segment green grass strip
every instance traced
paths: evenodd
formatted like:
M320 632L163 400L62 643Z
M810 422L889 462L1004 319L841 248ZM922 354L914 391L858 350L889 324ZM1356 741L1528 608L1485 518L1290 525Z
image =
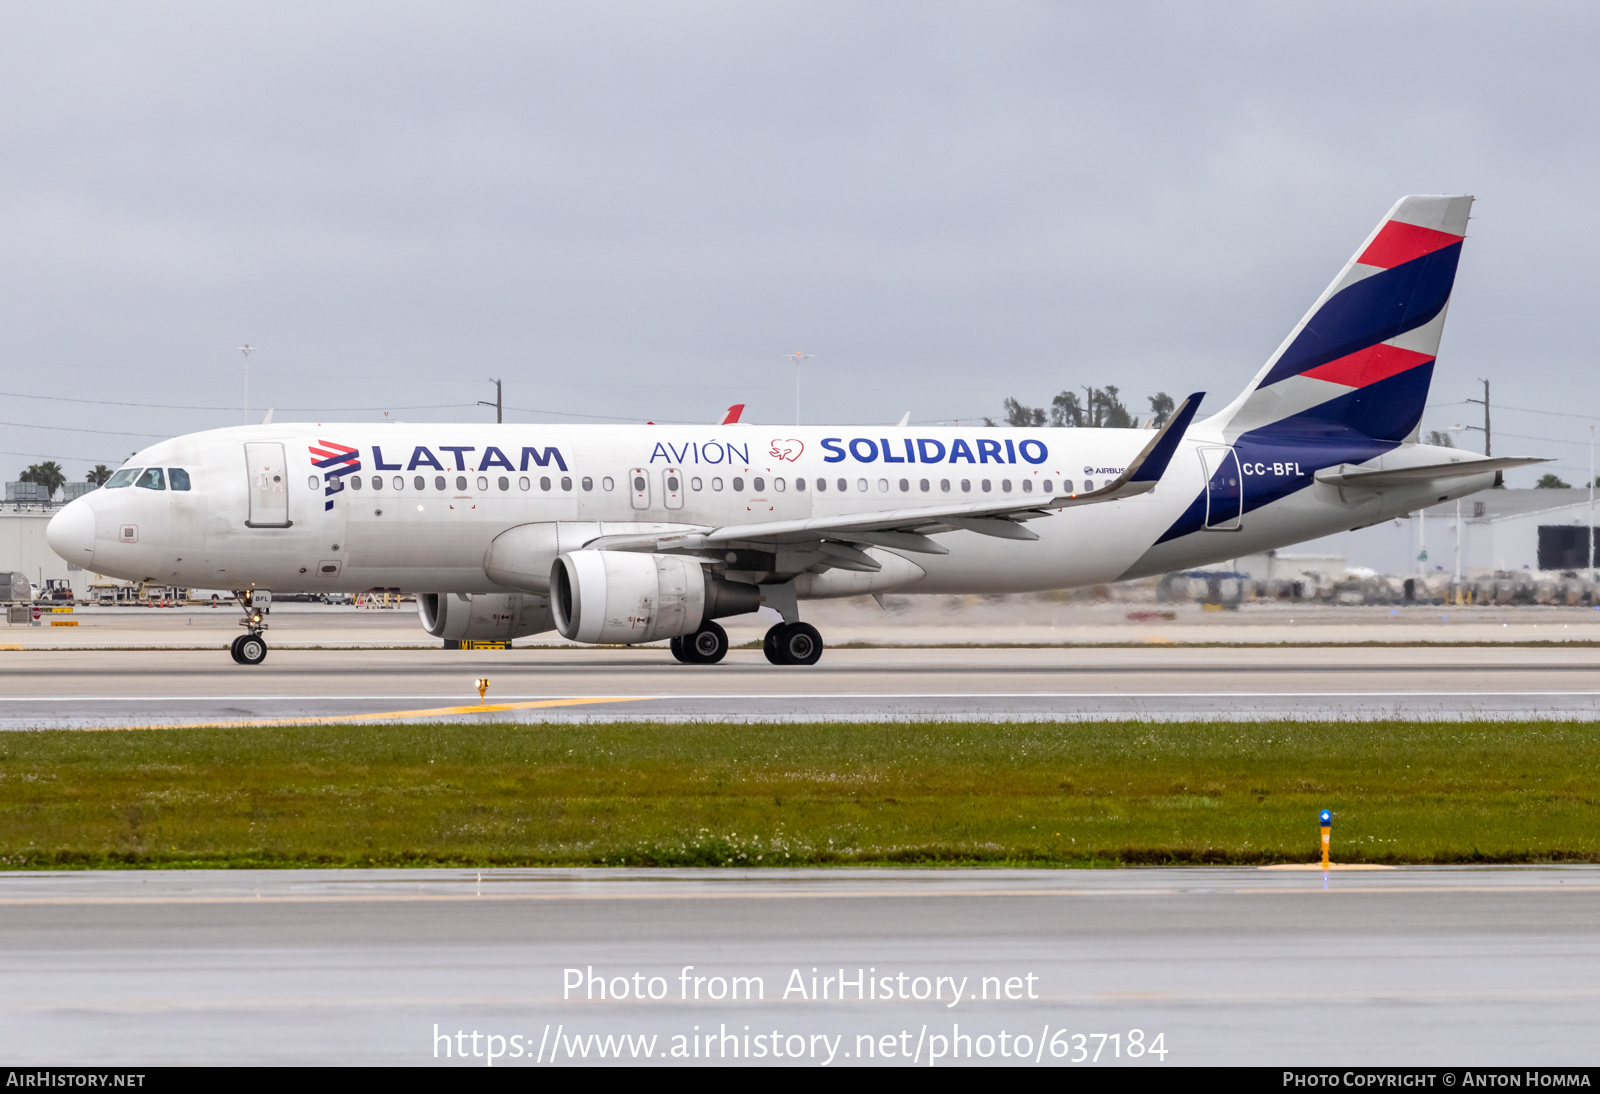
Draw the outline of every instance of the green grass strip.
M1246 864L1313 861L1317 853L1316 810L1333 808L1335 861L1377 863L1600 862L1600 733L1594 725L1571 722L1096 723L1029 724L821 724L379 725L101 732L41 731L0 733L0 868L230 866L776 866L842 864L966 864L1040 866L1188 863Z

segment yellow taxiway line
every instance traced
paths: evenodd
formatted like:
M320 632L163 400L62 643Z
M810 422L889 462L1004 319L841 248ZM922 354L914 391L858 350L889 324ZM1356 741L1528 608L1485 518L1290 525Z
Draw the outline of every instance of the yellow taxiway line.
M466 705L425 709L326 716L270 718L182 723L85 727L85 731L99 731L159 729L260 727L300 725L337 724L352 722L474 714L484 714L517 710L595 704L643 701L652 696L628 697L582 697L495 704Z

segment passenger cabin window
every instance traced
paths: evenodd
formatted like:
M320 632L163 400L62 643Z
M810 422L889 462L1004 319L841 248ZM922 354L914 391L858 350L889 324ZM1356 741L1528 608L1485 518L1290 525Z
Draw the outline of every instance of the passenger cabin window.
M940 488L941 492L949 492L951 488L950 480L945 479L940 481Z
M1084 482L1083 491L1086 493L1094 491L1094 484L1092 480L1086 479Z
M971 480L964 479L960 481L960 487L962 492L965 493L971 492Z
M315 475L308 476L308 489L315 491L319 488L320 484L319 478Z
M424 477L419 475L414 477L414 488L419 491L422 491L426 489L426 481Z
M526 476L521 476L518 481L518 486L521 491L528 491L531 486L530 478Z
M593 490L593 478L586 476L581 479L581 484L582 488L585 492L589 492Z
M547 476L542 476L539 481L540 490L548 492L551 488L551 479Z
M693 491L699 492L703 490L703 481L700 477L695 477L690 480L690 486Z
M719 492L723 490L724 486L723 480L719 477L713 477L711 481L711 487L713 491Z
M435 488L443 493L447 488L447 484L444 476L435 476Z
M774 489L780 492L785 491L786 487L785 480L780 477L774 479Z
M1006 493L1011 492L1012 488L1011 480L1007 479L1003 479L1000 483L1001 492Z
M822 478L818 478L815 483L815 489L819 492L825 492L827 489L827 481Z
M608 476L602 479L602 489L607 492L613 491L615 485L614 480Z
M765 491L765 481L762 477L758 476L753 478L753 490L757 493L761 493Z
M458 492L465 492L468 487L468 482L466 476L457 476L455 482L455 487Z
M135 486L153 490L166 490L165 478L162 468L152 467L146 469L136 482Z
M350 487L358 491L362 489L363 485L361 476L350 476ZM177 480L174 473L173 480L173 488L177 490Z
M991 480L985 479L980 482L981 490L986 493L992 490Z
M404 487L404 479L400 476L394 476L393 481L393 489L397 492L403 491ZM420 477L418 481L420 484Z
M497 482L498 489L503 492L510 490L510 481L508 477L504 476L499 476Z
M1054 487L1052 480L1047 479L1042 481L1041 488L1044 493L1053 493Z
M861 493L866 493L869 488L868 480L863 478L857 480L856 490Z
M572 479L569 477L563 476L560 481L560 487L563 492L570 492L572 488Z
M879 492L888 492L890 487L889 481L886 479L879 479L877 485Z
M806 480L803 478L797 478L795 481L795 490L798 492L803 492L806 488Z
M841 492L846 492L848 489L848 481L843 478L839 478L836 482L837 489Z
M132 485L142 469L138 468L126 468L118 471L106 482L104 489L124 488Z
M732 487L735 492L742 492L744 489L744 481L742 477L737 477L737 476L732 479Z
M479 492L486 492L489 488L487 476L479 476L477 482L477 488Z
M375 476L377 475L371 477L371 488L375 491L381 490L383 483L381 476Z
M191 490L190 478L186 469L178 468L169 468L168 472L170 488L176 491L187 491Z
M1021 487L1023 492L1032 492L1033 488L1033 484L1031 480L1022 480Z
M1074 491L1073 480L1063 480L1062 487L1063 492L1070 494Z
M903 478L898 481L898 486L901 493L909 492L910 486L909 480Z
M922 492L928 492L930 489L930 482L926 479L921 479L919 482L919 487Z

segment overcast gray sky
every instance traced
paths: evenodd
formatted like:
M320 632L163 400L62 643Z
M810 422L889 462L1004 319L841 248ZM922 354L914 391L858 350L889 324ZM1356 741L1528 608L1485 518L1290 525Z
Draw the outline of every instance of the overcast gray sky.
M1040 404L1064 387L1115 384L1128 396L1208 390L1219 404L1238 392L1394 200L1410 192L1478 195L1425 427L1481 423L1479 376L1505 406L1600 417L1593 337L1596 285L1600 8L1561 3L947 4L905 3L0 4L0 420L0 468L60 456L74 479L154 438L245 420L240 343L251 342L251 417L277 406L280 420L492 420L490 376L504 377L511 421L714 420L730 402L748 402L747 421L793 420L793 350L805 351L802 413L806 422L934 421L995 415L1005 395ZM1497 411L1495 453L1554 455L1574 484L1585 475L1590 418ZM17 395L157 404L119 408Z

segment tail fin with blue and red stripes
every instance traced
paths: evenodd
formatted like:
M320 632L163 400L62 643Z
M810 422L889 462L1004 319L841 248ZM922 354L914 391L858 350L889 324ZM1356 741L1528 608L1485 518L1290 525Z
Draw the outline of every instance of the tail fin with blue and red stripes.
M1248 434L1261 441L1296 440L1367 447L1377 441L1379 451L1414 437L1421 420L1472 202L1472 196L1406 196L1393 207L1262 369L1250 387L1212 420L1230 441Z

